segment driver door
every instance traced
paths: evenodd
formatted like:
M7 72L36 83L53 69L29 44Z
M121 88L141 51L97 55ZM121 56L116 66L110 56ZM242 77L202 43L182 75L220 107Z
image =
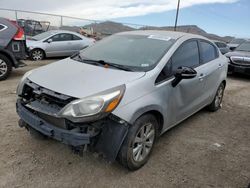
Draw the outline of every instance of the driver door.
M183 79L177 86L170 89L169 98L170 96L169 104L170 108L169 109L168 115L171 114L170 121L170 125L177 124L203 107L206 102L206 95L204 91L205 87L205 78L204 80L205 72L205 67L200 67L200 59L199 54L198 41L194 40L188 40L181 45L176 51L173 55L170 62L171 64L171 72L173 76L177 69L182 66L186 67L190 67L195 69L197 73L197 77L190 79Z
M71 48L73 47L72 40L72 35L67 33L60 33L62 34L57 34L46 40L45 42L47 42L46 49L45 49L47 57L48 56L67 56L72 55L73 52L74 54L74 50Z

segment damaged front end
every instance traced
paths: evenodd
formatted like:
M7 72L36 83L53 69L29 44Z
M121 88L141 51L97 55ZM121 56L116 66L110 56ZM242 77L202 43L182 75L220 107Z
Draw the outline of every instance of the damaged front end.
M110 161L114 161L127 134L129 125L124 121L110 113L106 112L101 114L93 114L93 116L79 117L73 119L73 117L69 118L62 115L62 111L68 108L69 104L73 103L79 99L64 95L44 88L34 83L27 79L22 87L22 91L19 95L16 106L17 112L21 119L19 122L20 127L25 127L29 130L31 128L50 138L57 140L65 144L72 146L73 150L79 153L87 149L103 154L105 158ZM106 109L110 108L108 104L102 104Z

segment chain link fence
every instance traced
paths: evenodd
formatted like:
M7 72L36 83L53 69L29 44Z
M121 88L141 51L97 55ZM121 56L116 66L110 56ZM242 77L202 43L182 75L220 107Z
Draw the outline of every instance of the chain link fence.
M142 29L146 29L150 27L150 26L135 24L127 23L123 23L104 21L92 20L72 17L52 14L28 11L17 10L7 9L0 8L0 17L2 17L13 20L16 20L19 25L24 28L25 34L31 36L50 30L60 29L78 32L83 34L92 35L96 35L101 38L118 32L135 30Z

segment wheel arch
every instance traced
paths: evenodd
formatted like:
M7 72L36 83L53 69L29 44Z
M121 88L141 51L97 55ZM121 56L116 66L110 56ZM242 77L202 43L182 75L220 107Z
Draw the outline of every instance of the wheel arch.
M6 59L7 57L10 61L12 65L12 66L16 68L17 66L15 63L16 61L13 55L8 52L4 50L0 50L0 54L4 55L5 57L6 55Z
M163 128L164 122L164 117L162 112L157 106L153 105L152 106L148 106L140 109L135 113L134 114L130 122L132 124L134 124L137 119L146 114L151 114L156 117L158 124L159 128L158 126L158 133L161 134Z
M39 47L35 47L34 49L30 50L29 54L31 57L31 53L35 50L41 50L43 52L44 58L46 58L46 54L45 50Z
M224 85L225 88L226 86L226 80L223 80L222 82Z

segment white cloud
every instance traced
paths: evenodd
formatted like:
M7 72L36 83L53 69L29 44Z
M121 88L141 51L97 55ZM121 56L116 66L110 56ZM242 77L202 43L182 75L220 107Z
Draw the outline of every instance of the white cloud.
M126 17L141 16L146 15L152 13L158 13L162 12L176 9L177 4L177 0L41 0L0 0L0 7L5 8L24 10L45 12L82 18L89 19L93 19L102 20ZM234 3L240 0L181 0L181 8L189 7L195 5L201 4L224 3Z
M72 4L64 7L62 3L58 8L51 11L56 14L61 14L71 16L84 18L89 19L96 19L101 20L118 18L125 17L129 17L146 15L152 13L158 13L162 12L176 9L177 4L177 0L119 0L88 0L84 1L80 1L77 3ZM200 4L224 3L233 3L239 0L181 0L181 8L184 8Z

